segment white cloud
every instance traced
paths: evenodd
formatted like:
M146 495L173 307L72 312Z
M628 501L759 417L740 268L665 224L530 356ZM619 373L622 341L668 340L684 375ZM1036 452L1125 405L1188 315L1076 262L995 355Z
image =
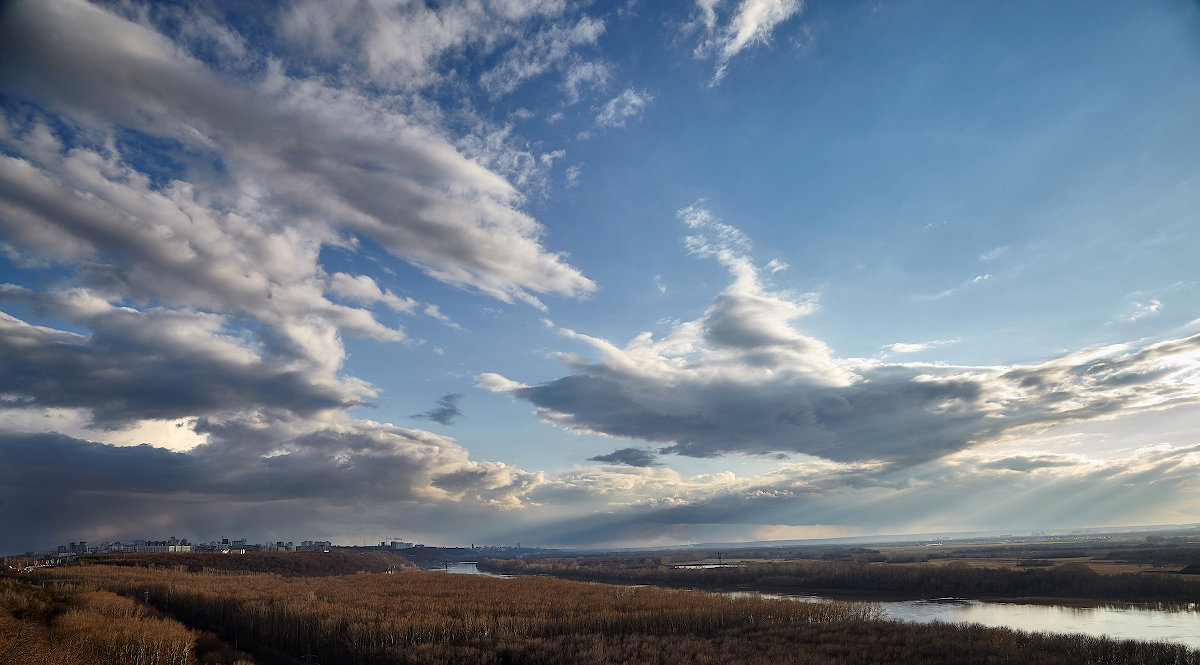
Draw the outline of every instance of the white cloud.
M509 392L527 387L526 385L508 379L498 374L492 373L483 373L475 376L476 385L493 392Z
M980 260L987 261L995 260L1006 254L1011 249L1007 246L998 246L984 253L980 256Z
M955 343L959 340L954 339L950 340L932 340L927 342L911 343L895 343L882 347L885 349L895 353L913 353L922 351L939 346L949 344Z
M697 235L684 237L685 246L693 253L703 257L715 256L723 262L730 261L749 251L751 242L739 229L723 223L707 209L704 199L697 203L680 210L677 215L689 228L698 231Z
M884 348L899 353L910 353L917 352L931 348L931 345L927 343L895 343L884 347Z
M566 57L572 44L593 41L587 34L590 23L578 31L554 22L565 14L566 4L560 1L509 3L480 3L467 0L451 0L433 8L400 0L361 2L354 0L308 0L293 4L284 16L281 32L299 47L310 51L330 62L354 62L361 68L361 74L376 84L411 90L433 83L440 77L436 66L443 55L469 47L480 48L485 54L516 44L532 61L527 69L513 73L526 77L542 71L556 58L560 60ZM552 21L549 31L531 36L525 34L527 25L543 20ZM505 58L504 63L514 62L518 55L514 51Z
M506 128L480 123L475 143L447 129L444 115L412 91L430 79L433 62L450 50L490 40L492 18L500 16L513 28L531 16L557 17L565 3L446 3L435 13L407 2L294 4L289 26L311 52L337 61L345 46L361 50L340 69L310 76L312 60L281 62L210 19L175 29L176 9L123 7L132 18L81 0L13 2L0 25L0 85L11 102L0 117L0 224L6 251L26 257L17 270L51 266L53 278L0 286L0 299L21 316L0 312L0 502L23 501L69 486L97 497L64 529L141 518L186 522L204 512L179 497L245 514L283 500L328 517L350 502L391 512L399 502L499 510L520 507L543 477L495 462L472 460L453 439L349 417L348 412L377 397L377 388L344 372L346 336L404 343L406 331L380 322L373 309L429 316L457 328L438 306L403 295L406 286L365 273L378 246L432 279L507 302L522 301L541 307L540 295L582 296L596 286L543 243L544 228L521 209L538 173L559 165L566 153L538 146L521 148ZM593 44L601 24L571 17L571 44ZM339 271L323 266L330 248L339 252ZM144 496L136 506L126 501L129 486ZM362 27L361 39L341 40ZM573 51L554 63L575 62ZM23 514L45 516L46 506Z
M1158 314L1162 306L1161 300L1155 298L1146 303L1138 301L1133 302L1130 308L1130 312L1126 316L1126 320L1130 322L1134 322L1141 319Z
M333 274L330 279L330 288L340 296L365 304L372 304L376 302L382 302L395 311L410 314L419 303L411 298L402 298L389 291L381 290L372 277L365 275L352 276L341 272Z
M570 188L579 186L582 173L582 167L578 165L572 165L567 167L565 171L566 187Z
M213 220L206 223L218 237L239 226L243 233L289 229L303 229L307 253L326 243L337 243L343 230L367 235L437 279L500 297L537 302L532 292L574 294L590 292L595 286L537 243L542 227L515 207L521 195L503 178L463 156L435 130L355 92L271 72L261 81L229 85L149 29L72 0L17 4L10 12L7 57L24 65L10 70L9 87L64 109L67 119L101 128L120 123L205 151L219 150L224 173L196 173L193 178L206 178L203 201L188 182L176 182L161 192L121 160L120 148L55 156L29 148L23 161L9 157L8 204L22 200L13 188L52 190L54 179L72 177L78 190L114 194L108 197L110 248L123 241L120 217L128 206L158 205L153 199L171 197L173 205L191 205ZM78 236L62 218L18 205L8 229L17 237L60 253L81 242L96 243L96 236ZM117 190L135 188L139 195L117 197ZM49 48L62 35L70 47Z
M627 87L621 94L605 103L596 118L597 125L604 127L623 127L629 119L640 116L648 104L653 101L654 96L645 91L639 92Z
M588 61L581 61L570 66L567 71L563 83L563 88L566 93L567 103L573 104L579 101L583 88L602 89L612 77L611 67L602 62Z
M525 81L540 75L554 68L567 68L567 74L564 83L569 95L574 95L577 100L581 84L599 85L610 75L604 63L586 63L578 61L569 66L576 48L595 44L605 30L604 21L585 16L574 23L563 23L552 25L520 39L514 47L509 50L499 64L481 76L480 84L494 96L501 96L513 92Z
M993 275L989 274L981 274L963 282L957 286L949 288L935 294L929 295L919 295L915 297L919 300L936 300L945 298L959 293L965 290L985 282L991 279Z
M695 0L705 32L705 38L695 50L697 57L712 57L716 60L712 84L718 83L725 75L732 59L744 50L755 45L768 44L772 33L777 26L802 11L804 4L799 0L737 0L736 6L725 25L718 25L718 9L725 4L724 0Z

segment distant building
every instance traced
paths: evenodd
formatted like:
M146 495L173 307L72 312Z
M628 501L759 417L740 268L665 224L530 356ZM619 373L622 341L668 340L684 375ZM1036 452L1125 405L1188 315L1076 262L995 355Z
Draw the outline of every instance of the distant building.
M296 550L301 551L314 551L329 552L332 547L331 541L310 541L306 540L301 542L300 546L296 547Z
M165 541L138 541L134 551L144 553L184 552L188 552L192 551L192 546L186 544L186 541L179 541L173 538L171 540Z

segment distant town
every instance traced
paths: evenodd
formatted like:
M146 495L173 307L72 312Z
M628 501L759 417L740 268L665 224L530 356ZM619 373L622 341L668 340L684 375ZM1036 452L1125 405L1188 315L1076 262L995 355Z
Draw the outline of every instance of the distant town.
M118 541L108 542L91 545L86 541L72 542L58 545L55 552L31 552L26 555L50 555L65 557L88 554L196 552L244 553L254 551L321 551L328 552L333 546L330 541L319 541L307 540L301 541L298 545L291 541L280 541L264 544L250 544L245 538L232 540L224 538L206 543L194 543L173 536L165 540L148 540L138 539L126 542ZM392 549L403 549L415 547L413 543L393 541L389 544L380 542L380 546Z

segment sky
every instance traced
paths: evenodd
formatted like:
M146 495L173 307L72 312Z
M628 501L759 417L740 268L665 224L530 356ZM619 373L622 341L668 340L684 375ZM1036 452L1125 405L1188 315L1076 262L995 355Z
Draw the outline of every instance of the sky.
M277 3L18 0L0 4L0 551L43 550L64 542L162 538L280 540L619 547L916 533L1199 523L1200 515L1200 6L1186 1L1013 2L732 0L581 2L562 0L300 0Z

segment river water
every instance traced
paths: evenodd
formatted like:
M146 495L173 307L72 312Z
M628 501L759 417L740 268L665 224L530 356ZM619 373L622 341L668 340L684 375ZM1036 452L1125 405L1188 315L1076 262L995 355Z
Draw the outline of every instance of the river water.
M1076 607L990 602L968 599L932 599L926 600L878 602L886 616L896 620L920 623L942 622L947 623L974 623L992 627L1002 627L1034 632L1075 633L1115 638L1173 642L1200 649L1200 605L1193 605L1191 610L1162 610L1143 607ZM503 575L494 575L478 570L475 562L449 563L446 570L451 573L482 574L497 577L510 577ZM740 595L753 595L809 602L827 600L816 596L790 596L752 592L736 592Z
M1077 633L1121 639L1132 639L1181 643L1193 648L1200 648L1200 609L1170 611L1138 607L1074 607L988 602L960 598L880 603L888 617L900 620L921 623L937 621L952 623L974 623L992 627L1004 627L1034 632Z

